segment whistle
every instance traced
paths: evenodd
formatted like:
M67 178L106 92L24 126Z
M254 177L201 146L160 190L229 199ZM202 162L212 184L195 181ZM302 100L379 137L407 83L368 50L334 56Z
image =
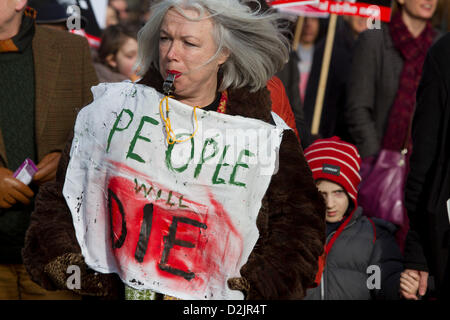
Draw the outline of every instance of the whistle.
M172 95L171 94L175 91L174 82L176 75L173 73L169 73L163 84L163 91L166 96Z

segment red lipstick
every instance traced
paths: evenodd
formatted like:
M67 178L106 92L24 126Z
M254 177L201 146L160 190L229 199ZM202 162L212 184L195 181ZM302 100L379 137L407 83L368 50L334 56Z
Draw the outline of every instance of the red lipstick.
M167 74L173 74L175 75L175 79L182 75L183 74L179 71L175 70L167 70Z

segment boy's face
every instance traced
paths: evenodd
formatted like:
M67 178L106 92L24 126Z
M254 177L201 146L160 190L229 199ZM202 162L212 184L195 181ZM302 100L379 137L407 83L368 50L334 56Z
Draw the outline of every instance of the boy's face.
M318 180L316 184L319 191L325 199L327 211L326 212L326 221L330 223L341 221L344 216L348 208L349 204L349 198L345 190L339 184L332 182L328 180Z

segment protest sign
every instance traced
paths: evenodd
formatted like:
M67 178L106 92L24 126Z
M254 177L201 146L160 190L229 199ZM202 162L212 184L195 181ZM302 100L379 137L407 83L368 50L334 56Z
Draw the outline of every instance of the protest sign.
M277 8L294 6L310 4L317 3L320 1L318 0L267 0L266 2L270 5Z
M369 18L378 19L385 22L389 22L391 17L391 12L392 0L345 0L341 1L337 0L320 0L318 3L305 5L286 6L278 7L281 12L294 14L299 16L314 17L325 17L330 14L343 15L354 15Z
M256 221L263 198L275 169L277 154L281 141L283 129L258 120L195 109L172 99L168 99L169 111L165 103L160 104L163 95L151 88L138 84L124 82L99 85L93 88L94 102L81 110L77 118L69 163L63 193L72 214L76 235L86 262L92 269L105 273L117 273L126 284L137 289L147 289L183 299L243 299L243 293L228 289L227 278L240 276L239 270L246 262L259 236ZM166 138L166 127L161 114L170 119L170 126L178 139L187 141L168 145ZM193 139L188 139L194 131Z

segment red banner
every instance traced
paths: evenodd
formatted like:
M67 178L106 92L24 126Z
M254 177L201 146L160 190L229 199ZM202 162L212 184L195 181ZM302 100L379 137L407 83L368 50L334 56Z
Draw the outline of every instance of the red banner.
M281 7L294 6L301 5L314 4L319 2L319 0L271 0L273 1L267 0L267 3L272 6L277 7Z
M327 14L348 15L359 16L369 18L379 19L385 22L389 22L391 18L391 7L389 6L390 2L369 0L367 2L357 1L358 2L350 1L320 0L318 4L300 5L284 7L280 7L280 10L284 12L291 13L301 16L312 16L319 17Z

